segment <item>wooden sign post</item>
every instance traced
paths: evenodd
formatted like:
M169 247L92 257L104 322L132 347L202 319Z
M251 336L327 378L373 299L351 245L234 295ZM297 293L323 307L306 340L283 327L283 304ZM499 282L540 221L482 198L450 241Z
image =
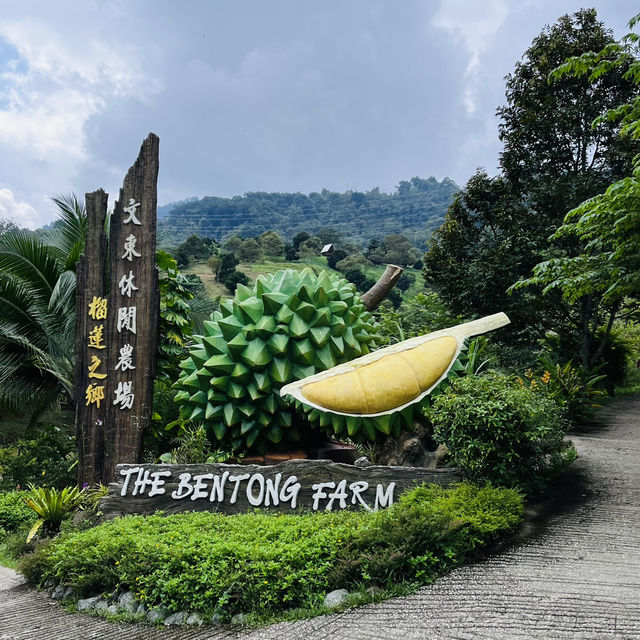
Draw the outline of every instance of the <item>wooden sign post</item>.
M149 422L152 411L153 384L158 335L159 296L155 263L156 239L157 179L159 163L159 138L150 133L142 145L138 158L127 174L110 219L109 251L104 234L107 196L102 190L87 195L87 241L84 255L78 263L76 338L76 429L79 453L79 484L108 483L115 479L115 466L120 463L134 463L140 460L143 433ZM110 274L106 275L107 254Z
M152 514L159 510L168 515L184 511L214 511L233 514L261 508L295 514L300 509L316 512L347 509L375 511L392 505L403 492L420 485L433 483L446 487L462 479L457 469L437 469L373 466L363 468L327 460L291 460L270 466L228 464L160 465L152 464L118 465L115 483L110 484L108 496L101 500L100 507L107 519L129 514Z

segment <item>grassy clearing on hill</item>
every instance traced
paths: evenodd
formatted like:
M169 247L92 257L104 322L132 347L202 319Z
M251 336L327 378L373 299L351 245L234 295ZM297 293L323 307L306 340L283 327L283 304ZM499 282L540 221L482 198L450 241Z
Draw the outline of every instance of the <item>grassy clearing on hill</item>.
M264 259L259 262L248 263L244 262L239 264L236 268L247 275L251 286L260 274L271 274L283 269L291 269L297 271L310 267L316 271L323 270L331 270L326 263L326 258L318 257L296 262L289 262L281 258ZM231 297L230 293L226 287L218 282L210 267L204 262L193 262L187 267L182 268L183 274L196 274L201 278L207 293L213 299ZM404 300L414 297L423 290L424 286L420 271L407 267L404 271L413 276L413 283L409 289L402 294ZM366 276L376 282L385 270L385 265L374 265L364 269Z

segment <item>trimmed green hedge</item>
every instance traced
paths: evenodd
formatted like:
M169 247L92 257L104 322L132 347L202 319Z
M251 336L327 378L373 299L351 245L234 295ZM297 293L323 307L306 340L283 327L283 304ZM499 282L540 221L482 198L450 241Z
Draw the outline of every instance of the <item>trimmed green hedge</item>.
M275 617L294 608L311 609L320 605L326 592L341 586L353 587L371 584L392 586L399 581L427 582L457 565L484 546L494 542L518 525L523 511L521 494L513 490L463 484L448 490L433 486L406 492L394 506L380 513L348 512L284 515L255 512L234 516L206 513L124 517L80 533L62 536L22 561L21 569L30 582L41 585L49 577L77 588L83 596L132 589L139 600L150 606L161 604L171 610L197 611L207 620L218 614L224 621L239 613L260 612L262 617Z

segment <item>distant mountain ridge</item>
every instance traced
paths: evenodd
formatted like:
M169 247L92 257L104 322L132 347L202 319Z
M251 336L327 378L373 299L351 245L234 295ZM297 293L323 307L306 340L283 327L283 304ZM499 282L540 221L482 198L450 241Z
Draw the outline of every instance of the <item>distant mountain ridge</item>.
M380 238L393 233L403 233L417 246L424 246L435 229L442 224L447 209L459 187L449 177L439 181L432 177L425 179L415 177L407 181L401 181L393 193L385 193L376 188L368 192L350 191L339 193L325 190L308 194L252 192L230 198L208 196L200 199L194 198L161 208L163 214L158 223L159 243L165 246L174 246L192 234L221 240L234 234L246 237L256 236L272 228L288 240L299 231L313 232L321 227L330 227L339 230L351 241L365 245L374 237Z

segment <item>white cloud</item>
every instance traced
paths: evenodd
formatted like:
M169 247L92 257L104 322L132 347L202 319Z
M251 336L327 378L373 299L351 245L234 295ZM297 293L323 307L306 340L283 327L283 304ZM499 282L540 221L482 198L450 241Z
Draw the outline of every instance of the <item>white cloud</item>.
M20 155L23 161L32 163L34 175L43 166L56 167L56 176L68 183L88 156L88 130L90 119L124 98L136 98L142 100L158 91L160 86L152 75L143 73L144 53L128 42L118 43L114 39L93 35L89 37L71 37L63 30L32 17L16 20L7 19L0 22L0 38L13 47L17 53L17 59L8 62L0 74L0 147L4 156ZM41 185L45 191L51 189L51 185ZM83 27L77 24L76 29L82 31Z
M25 202L17 202L11 189L7 188L0 188L0 219L11 220L19 226L35 229L43 223L39 218L38 212L32 206Z
M482 2L475 0L442 0L439 10L432 19L431 24L436 27L450 33L456 40L464 46L470 56L465 73L466 83L464 97L464 102L467 113L471 115L475 112L477 94L481 84L483 71L481 62L483 53L493 42L496 35L506 20L509 12L507 0L486 0Z

